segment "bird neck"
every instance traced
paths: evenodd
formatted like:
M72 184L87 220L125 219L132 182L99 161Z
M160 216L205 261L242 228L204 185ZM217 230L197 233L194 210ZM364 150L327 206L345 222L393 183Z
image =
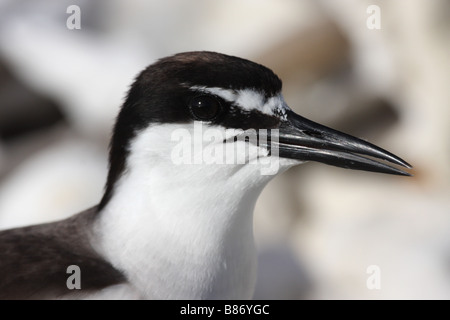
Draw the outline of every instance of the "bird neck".
M251 298L255 281L256 255L253 236L253 209L258 196L271 177L260 175L255 168L244 165L237 166L225 165L175 165L168 161L154 161L151 166L147 161L135 160L115 186L113 197L101 211L96 226L99 250L115 267L124 272L129 281L146 297L164 299Z

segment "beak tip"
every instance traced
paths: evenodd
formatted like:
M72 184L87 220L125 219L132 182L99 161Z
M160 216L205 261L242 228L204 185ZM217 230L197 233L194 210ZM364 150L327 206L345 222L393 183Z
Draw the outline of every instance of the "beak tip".
M413 167L413 166L404 160L400 158L397 159L399 160L398 164L408 169L412 169Z
M389 166L388 167L393 170L389 171L391 172L386 172L389 173L402 176L411 177L414 175L410 173L401 169ZM401 166L408 168L406 169L410 169L413 167L409 166L403 165Z

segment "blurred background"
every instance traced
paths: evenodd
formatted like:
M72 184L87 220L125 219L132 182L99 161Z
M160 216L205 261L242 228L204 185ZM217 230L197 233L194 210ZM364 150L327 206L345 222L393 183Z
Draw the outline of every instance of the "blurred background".
M101 197L107 171L107 147L115 116L135 75L158 58L184 51L209 50L235 55L261 63L275 71L283 79L285 100L297 112L310 119L368 140L402 157L414 166L412 178L352 171L311 163L294 168L274 179L263 192L256 205L255 228L260 255L259 275L255 297L261 299L450 299L450 30L450 2L443 0L340 0L219 0L171 1L119 0L0 0L0 229L60 219L96 204ZM81 29L68 29L73 12L66 9L75 4L81 9Z

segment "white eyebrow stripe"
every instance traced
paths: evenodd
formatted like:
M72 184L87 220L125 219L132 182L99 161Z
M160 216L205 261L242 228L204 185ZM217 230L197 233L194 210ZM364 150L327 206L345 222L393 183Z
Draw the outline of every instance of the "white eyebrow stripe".
M256 110L265 114L272 116L280 116L283 120L286 116L286 111L288 108L281 93L266 100L262 93L251 89L243 89L239 90L227 89L216 87L193 86L189 89L212 94L220 97L225 100L238 106L246 111Z
M243 89L245 90L240 90L235 101L235 103L243 109L249 111L254 110L258 110L262 112L266 113L270 110L260 110L263 108L264 104L264 100L265 100L262 94L253 90L249 89Z
M212 94L220 97L229 102L233 102L235 101L237 97L237 93L235 90L219 88L220 87L211 87L197 86L193 86L189 89L193 90Z

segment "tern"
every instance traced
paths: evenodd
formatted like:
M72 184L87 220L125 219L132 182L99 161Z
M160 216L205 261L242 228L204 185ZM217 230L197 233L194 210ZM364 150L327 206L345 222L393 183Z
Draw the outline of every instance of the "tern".
M97 205L61 221L0 231L0 299L252 299L256 277L256 251L253 233L253 212L255 203L264 186L277 174L307 161L315 161L344 168L407 176L411 175L395 166L411 168L409 164L397 156L368 142L311 121L293 112L284 101L281 91L282 83L276 74L265 66L241 58L213 52L199 51L181 53L161 59L146 68L136 77L120 110L112 134L109 157L109 170L103 196ZM69 286L72 274L79 277L79 287ZM277 162L276 170L267 171L267 159ZM233 158L222 161L234 150Z

